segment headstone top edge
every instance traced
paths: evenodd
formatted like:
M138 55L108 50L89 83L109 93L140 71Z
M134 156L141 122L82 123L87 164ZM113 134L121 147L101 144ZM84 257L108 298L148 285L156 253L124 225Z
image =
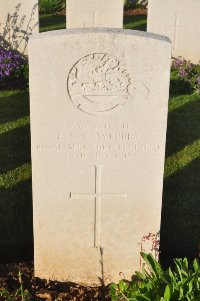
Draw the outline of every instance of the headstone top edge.
M51 31L43 33L35 34L30 37L30 41L35 40L41 39L50 38L67 35L84 34L92 33L96 34L107 33L112 33L118 35L122 34L124 35L141 37L168 43L171 44L171 40L168 37L148 32L133 30L128 29L112 28L106 28L96 27L94 28L86 28L66 29L55 31Z

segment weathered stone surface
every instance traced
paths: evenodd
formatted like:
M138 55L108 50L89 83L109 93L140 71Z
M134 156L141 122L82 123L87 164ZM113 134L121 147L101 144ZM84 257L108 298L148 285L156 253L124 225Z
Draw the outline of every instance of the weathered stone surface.
M39 32L38 6L38 0L1 0L0 7L0 47L7 49L14 49L24 54L27 54L27 47L29 36L35 33Z
M102 27L123 28L123 0L100 0L102 1L96 0L67 0L67 29L73 28L94 27Z
M169 37L172 42L172 53L174 57L182 56L182 57L195 63L198 63L200 60L200 19L199 15L200 9L200 0L192 0L190 3L186 0L149 0L148 9L148 31L151 32L164 35Z
M35 274L40 277L76 282L89 285L97 285L103 282L117 281L121 278L130 278L135 271L139 269L141 244L144 250L154 249L144 237L151 237L159 231L160 223L165 145L171 51L169 40L160 36L134 31L114 29L97 29L78 29L41 34L31 38L29 43L32 146L35 265Z

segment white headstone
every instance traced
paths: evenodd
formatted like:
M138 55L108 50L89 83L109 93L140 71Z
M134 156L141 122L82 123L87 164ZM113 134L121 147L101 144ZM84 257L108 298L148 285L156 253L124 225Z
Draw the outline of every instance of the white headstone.
M106 27L119 28L123 28L123 0L67 0L67 29L73 28L94 27Z
M172 52L174 57L178 57L180 56L195 63L199 63L200 59L200 0L193 0L189 2L186 0L149 0L148 7L148 31L151 32L164 35L169 37L172 42Z
M29 36L35 33L39 32L38 4L38 0L0 0L0 47L7 49L13 49L18 51L24 54L27 54L27 47Z
M169 39L163 37L135 31L115 29L94 29L77 29L41 34L31 38L29 46L32 144L33 187L35 266L36 276L64 281L71 281L91 285L100 284L100 279L105 282L118 281L120 277L129 279L135 270L139 270L141 241L143 237L159 231L160 223L165 146L171 52Z

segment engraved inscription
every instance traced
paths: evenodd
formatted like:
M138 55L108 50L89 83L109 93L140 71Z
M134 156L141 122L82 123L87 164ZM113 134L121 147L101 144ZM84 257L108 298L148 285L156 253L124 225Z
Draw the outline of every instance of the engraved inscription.
M102 160L116 160L120 159L127 160L131 160L135 158L138 153L156 153L162 151L159 141L145 138L143 132L136 129L131 128L128 123L117 124L113 125L109 123L98 123L90 125L86 123L67 123L66 126L65 131L57 133L51 141L41 141L36 144L36 150L39 152L57 152L65 154L65 159L85 160L89 159Z
M101 193L101 189L102 169L102 165L98 165L100 166L95 166L95 186L94 193L70 193L70 197L73 201L74 200L82 198L87 199L95 199L95 203L94 222L94 247L96 248L100 247L100 217L100 209L102 199L121 199L126 200L126 193Z
M69 96L76 107L82 111L92 114L101 114L112 113L122 108L129 98L131 91L131 78L125 67L121 64L119 60L108 54L92 54L83 58L76 63L71 70L68 77L68 84L67 82Z

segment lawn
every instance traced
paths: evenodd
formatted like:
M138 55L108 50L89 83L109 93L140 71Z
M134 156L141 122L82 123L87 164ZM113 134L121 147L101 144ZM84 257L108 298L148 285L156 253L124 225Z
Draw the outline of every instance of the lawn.
M43 32L52 30L65 29L66 27L66 17L61 15L53 15L47 14L49 15L41 15L40 18L40 32ZM146 31L147 23L147 18L144 16L125 16L124 19L124 28L127 29L141 30Z
M192 95L180 95L175 97L171 97L169 103L169 112L167 138L166 157L161 234L161 243L162 259L166 262L175 256L184 256L193 257L198 255L198 250L200 227L200 187L199 183L200 163L200 96L194 94ZM0 170L0 247L1 253L0 260L3 261L33 258L32 201L31 178L30 135L29 110L29 95L28 91L7 91L0 93L0 155L1 159ZM56 29L65 28L65 16L60 16L44 15L40 17L41 32ZM131 17L129 16L125 18L124 28L128 28L145 30L146 26L146 17Z

